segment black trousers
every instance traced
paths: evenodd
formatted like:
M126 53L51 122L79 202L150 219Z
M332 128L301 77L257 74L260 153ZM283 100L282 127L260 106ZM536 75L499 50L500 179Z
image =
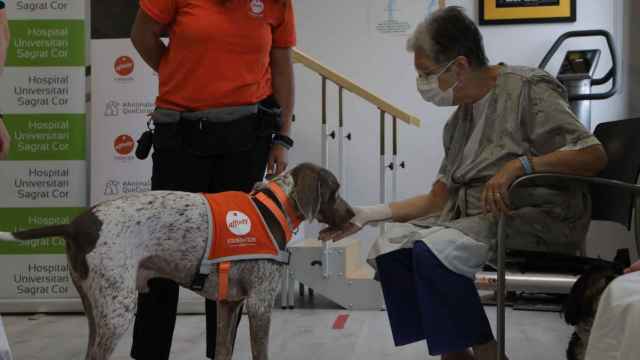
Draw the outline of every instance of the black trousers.
M154 139L152 190L172 190L214 193L226 191L239 191L250 192L255 184L263 179L271 145L271 137L267 134L245 134L249 136L255 136L257 140L248 142L238 138L239 143L252 143L252 147L208 156L195 155L186 148L184 139L181 140L179 125L161 125L156 128ZM157 278L149 281L149 293L139 294L131 354L132 358L139 360L165 360L169 358L176 317L179 289L178 285L170 280ZM208 358L214 359L217 327L216 302L206 299L206 353Z

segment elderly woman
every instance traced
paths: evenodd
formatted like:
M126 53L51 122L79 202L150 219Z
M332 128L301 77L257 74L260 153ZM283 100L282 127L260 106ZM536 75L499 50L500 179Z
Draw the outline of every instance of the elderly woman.
M551 76L539 69L488 64L479 30L460 8L449 7L436 12L419 25L408 42L408 49L415 54L415 66L418 74L417 89L425 100L439 106L458 106L446 125L443 136L445 155L430 193L395 203L356 208L356 216L346 228L322 230L321 239L335 241L355 233L366 225L389 221L397 223L374 244L368 259L377 269L383 290L395 344L399 346L425 340L431 355L442 355L442 359L495 359L497 346L474 284L474 276L491 257L496 238L498 214L509 213L507 229L509 248L574 253L584 240L590 216L590 202L586 189L578 186L564 187L530 187L507 199L508 186L518 177L535 172L550 172L588 176L596 175L606 164L607 160L603 147L578 121L567 104L565 89Z

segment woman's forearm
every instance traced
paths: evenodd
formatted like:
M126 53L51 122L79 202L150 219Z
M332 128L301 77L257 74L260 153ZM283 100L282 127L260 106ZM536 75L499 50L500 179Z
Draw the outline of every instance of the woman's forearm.
M294 109L295 95L293 65L291 52L291 48L274 48L271 52L271 60L272 82L273 92L276 99L281 108L282 114L282 127L280 131L283 134L290 135L291 123Z
M434 184L432 191L428 194L417 196L403 201L392 203L390 205L394 222L406 222L417 219L422 217L441 212L447 202L448 196L448 191L445 184L439 181Z
M532 158L532 164L535 172L547 172L581 176L594 176L604 169L607 163L607 156L604 148L600 145L595 145L579 150L557 151L538 157Z
M154 20L141 9L138 13L131 32L131 40L134 46L144 60L154 71L158 72L161 59L166 50L166 45L162 42L161 37L164 27L163 25L158 23Z

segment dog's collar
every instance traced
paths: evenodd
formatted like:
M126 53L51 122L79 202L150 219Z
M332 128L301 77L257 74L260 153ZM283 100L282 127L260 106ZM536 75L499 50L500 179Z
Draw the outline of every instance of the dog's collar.
M303 219L299 216L297 211L290 198L282 187L275 181L271 181L267 183L265 188L253 194L256 199L270 210L280 224L285 234L285 241L289 242L293 236L293 232L298 228ZM269 191L275 198L276 202L269 196L263 192L265 190Z
M287 173L281 174L282 175L276 177L271 181L267 182L267 185L271 183L276 183L288 197L290 196L295 186L295 182L292 175L291 176L290 172L285 172Z
M268 188L275 196L276 194L271 187L276 186L281 189L278 196L278 201L282 204L290 204L290 206L287 210L287 215L290 222L294 229L304 220L309 220L311 219L306 219L300 210L300 207L297 201L297 197L293 194L295 186L295 182L293 177L290 172L286 172L263 184L260 188Z

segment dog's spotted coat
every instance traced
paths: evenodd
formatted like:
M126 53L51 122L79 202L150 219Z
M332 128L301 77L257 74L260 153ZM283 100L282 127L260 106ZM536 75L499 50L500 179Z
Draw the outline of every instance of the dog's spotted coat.
M147 291L147 281L155 276L173 280L183 287L189 287L194 275L198 271L209 233L207 203L201 195L175 191L158 191L126 196L99 204L67 225L31 230L12 234L0 233L0 240L27 239L64 234L74 284L82 298L90 329L86 360L104 360L110 357L118 341L131 324L136 308L137 291ZM232 355L234 326L241 304L244 303L249 317L253 360L267 360L271 309L280 286L281 264L270 260L251 260L232 263L229 275L229 290L227 300L218 302L218 322L216 360L230 360ZM339 185L334 175L326 170L311 164L301 164L285 176L276 179L297 207L300 215L307 219L315 218L332 226L341 226L353 218L353 211L338 194ZM215 300L217 292L217 275L214 267L199 295ZM267 224L273 229L274 224Z

